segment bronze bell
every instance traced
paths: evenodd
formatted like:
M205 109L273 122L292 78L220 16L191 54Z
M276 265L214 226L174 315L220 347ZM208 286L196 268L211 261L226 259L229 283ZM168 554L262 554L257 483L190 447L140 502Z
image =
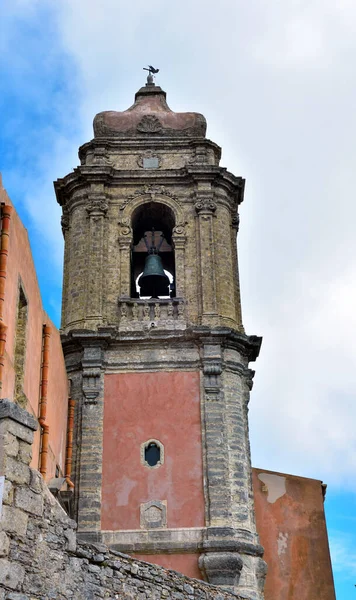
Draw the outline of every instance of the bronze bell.
M165 273L162 264L162 260L157 254L151 253L146 257L145 262L144 270L138 281L138 285L140 286L140 296L147 296L155 298L162 296L170 296L170 290L169 288L170 282L168 277Z

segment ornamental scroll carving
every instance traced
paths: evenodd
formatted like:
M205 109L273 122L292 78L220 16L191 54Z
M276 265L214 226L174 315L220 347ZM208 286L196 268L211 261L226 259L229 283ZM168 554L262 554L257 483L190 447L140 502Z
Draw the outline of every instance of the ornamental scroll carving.
M152 115L145 115L137 125L137 131L144 133L158 133L162 132L163 127L160 121L156 116Z
M175 195L168 189L162 185L146 185L139 189L135 189L134 193L124 199L120 207L121 212L125 209L129 202L143 196L150 196L151 201L155 201L157 196L165 196L176 200Z
M184 236L185 234L185 227L186 223L182 222L179 222L173 229L173 235L178 236Z
M239 231L240 217L238 213L236 213L236 215L232 217L232 226L235 230L236 228L236 234Z
M61 218L61 225L63 236L65 233L65 232L69 230L70 223L68 211L63 211L63 214Z
M119 234L123 236L129 236L132 232L131 223L129 218L127 217L122 217L118 223L119 227Z
M100 216L105 216L108 209L108 203L104 194L99 196L89 196L88 201L86 208L89 216L93 215Z
M215 202L214 202L210 200L203 200L195 203L195 209L198 214L211 214L211 215L215 212L217 207Z

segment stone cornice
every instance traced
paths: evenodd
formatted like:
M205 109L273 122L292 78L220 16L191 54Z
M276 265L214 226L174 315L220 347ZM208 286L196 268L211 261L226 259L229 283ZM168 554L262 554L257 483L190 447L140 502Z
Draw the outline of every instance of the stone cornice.
M157 185L189 185L200 182L210 182L214 187L221 186L225 188L240 205L243 200L245 180L240 177L236 177L223 168L215 166L187 166L181 169L160 170L159 172L154 172L138 170L118 170L113 167L104 165L78 166L73 172L62 178L55 181L54 186L58 203L63 207L66 203L66 198L76 192L93 184L101 184L106 186L119 185L131 186L135 188L140 185L145 186L153 182Z
M250 541L244 540L244 534L249 533L244 531L227 529L225 535L215 537L210 535L210 528L191 528L150 530L146 531L136 530L114 531L101 531L102 541L117 551L144 553L151 554L170 553L194 553L203 551L208 552L220 551L237 552L241 551L252 556L263 556L263 548L257 543Z
M182 150L196 147L197 146L205 146L213 149L219 161L221 157L221 147L214 142L208 139L197 138L191 139L187 138L179 139L169 139L158 136L153 139L126 139L104 138L95 138L81 146L78 151L78 155L81 161L84 159L87 152L99 148L104 148L109 154L125 150L133 152L138 151L142 151L148 148L167 152L167 150Z
M150 347L151 343L157 344L158 340L166 344L170 344L174 343L178 344L193 343L198 345L207 343L220 344L224 347L236 350L250 361L255 361L258 357L262 341L262 337L254 336L249 336L229 328L221 327L212 328L205 326L194 326L182 331L172 330L161 330L153 329L146 332L138 331L125 331L119 333L117 327L99 327L97 331L85 330L73 330L66 334L62 334L61 338L64 348L73 349L74 346L78 347L93 346L111 347L119 344L121 348L126 342L129 346L134 342L143 346Z

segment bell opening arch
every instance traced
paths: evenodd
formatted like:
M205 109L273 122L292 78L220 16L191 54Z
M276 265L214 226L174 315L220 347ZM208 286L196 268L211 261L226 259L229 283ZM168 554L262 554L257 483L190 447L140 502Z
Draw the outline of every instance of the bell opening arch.
M175 255L174 242L172 237L176 221L175 215L172 209L164 203L155 201L147 201L133 209L131 220L132 234L131 265L131 297L175 297Z

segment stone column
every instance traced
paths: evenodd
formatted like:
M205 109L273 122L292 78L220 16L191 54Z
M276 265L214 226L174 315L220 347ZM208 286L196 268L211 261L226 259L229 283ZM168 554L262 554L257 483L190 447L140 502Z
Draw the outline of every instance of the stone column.
M88 292L87 290L86 319L89 323L89 328L91 320L93 323L93 328L101 322L102 318L102 308L103 286L102 276L103 270L104 247L103 243L104 235L104 219L108 209L108 205L105 194L101 191L89 192L88 199L87 210L89 217L88 263L87 280Z
M195 204L195 209L198 215L198 229L197 233L198 241L198 255L200 263L201 308L201 321L203 325L218 325L216 289L215 273L214 246L214 231L213 224L214 214L216 210L216 204L212 201L212 197L211 193L200 191L196 193L198 200Z

